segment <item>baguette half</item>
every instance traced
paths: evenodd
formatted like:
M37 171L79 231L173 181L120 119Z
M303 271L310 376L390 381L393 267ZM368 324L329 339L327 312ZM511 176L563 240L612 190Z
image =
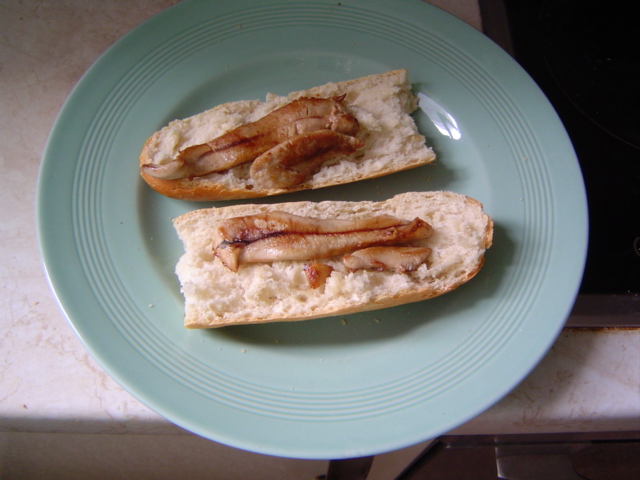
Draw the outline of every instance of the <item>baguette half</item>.
M493 223L479 202L466 196L450 192L411 192L397 195L385 201L344 202L340 201L296 202L267 205L242 205L196 210L174 219L174 226L186 251L177 263L176 270L185 300L184 324L186 328L214 328L232 325L312 319L384 308L431 298L451 291L474 277L483 265L485 251L492 243ZM217 228L227 218L268 212L273 210L320 218L349 218L381 215L385 214L411 220L418 217L430 224L435 232L423 242L432 250L428 263L409 273L398 273L361 270L349 272L341 264L340 259L322 260L334 268L324 285L316 289L309 287L304 271L304 261L283 261L242 265L235 274L214 256L212 239Z
M183 149L209 141L241 125L253 122L300 97L312 97L331 98L346 94L344 102L351 114L358 120L360 127L356 137L364 141L364 147L350 155L340 155L324 163L311 178L296 186L285 188L261 188L250 176L250 162L222 172L196 177L168 180L155 177L141 171L142 178L157 192L173 198L198 201L212 201L263 197L301 190L319 188L373 178L431 163L436 159L433 150L425 144L425 138L419 133L411 114L418 106L417 100L411 89L407 70L401 69L336 83L330 83L282 96L269 94L264 102L257 100L245 100L226 103L188 118L174 121L154 134L146 141L139 157L139 164L165 165Z

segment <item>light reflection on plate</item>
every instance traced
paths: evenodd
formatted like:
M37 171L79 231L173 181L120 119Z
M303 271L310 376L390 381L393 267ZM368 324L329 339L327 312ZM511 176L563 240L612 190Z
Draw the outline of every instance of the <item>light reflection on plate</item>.
M442 107L424 93L420 92L417 95L419 102L419 108L426 113L429 118L440 133L454 140L460 139L462 134L454 117Z

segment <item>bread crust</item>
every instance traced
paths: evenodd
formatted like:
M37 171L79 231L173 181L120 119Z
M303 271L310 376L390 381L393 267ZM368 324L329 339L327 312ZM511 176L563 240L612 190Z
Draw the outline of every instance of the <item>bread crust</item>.
M345 94L347 103L353 107L352 112L360 122L362 131L358 135L367 141L364 155L359 153L337 160L358 164L346 170L335 169L290 188L261 188L253 183L242 168L234 167L223 181L220 174L212 174L201 177L167 180L154 177L141 171L141 176L148 185L160 194L177 199L196 201L212 201L257 198L310 189L320 188L370 179L421 166L435 161L434 151L425 145L425 139L419 133L410 113L418 107L408 79L408 72L402 69L320 86L288 94L286 98L269 95L265 102L247 101L229 102L185 120L190 121L198 116L221 112L215 121L223 123L225 117L241 113L245 116L248 105L265 107L271 102L279 106L304 96L330 97ZM158 159L157 145L169 129L184 128L179 120L150 135L139 154L139 166L167 161ZM385 123L395 122L399 125L396 132L391 128L377 128ZM368 158L367 149L371 149L373 144L380 153L372 154L372 158ZM379 146L389 144L388 151L381 151ZM373 122L379 122L374 129L366 129ZM367 96L366 90L376 93ZM384 157L381 163L375 156ZM184 148L185 144L175 149Z
M187 213L174 220L174 225L185 246L185 254L179 261L176 269L185 299L185 328L214 328L232 325L263 323L277 321L299 321L380 309L429 299L452 291L473 278L484 265L484 252L491 246L493 238L493 221L483 210L482 203L468 197L450 192L408 192L382 202L297 202L267 205L250 204L199 210ZM403 218L420 217L434 227L433 241L427 240L426 246L434 248L428 269L415 274L361 271L336 274L336 278L329 277L325 291L313 291L297 278L305 262L276 262L272 264L243 265L238 273L234 273L222 266L220 261L213 256L210 240L212 233L225 218L267 212L273 210L285 211L328 219L334 214L341 218L357 215L391 214ZM254 281L258 284L271 282L275 291L285 292L280 299L271 300L269 293L261 292L255 294L257 301L251 298ZM219 304L238 294L238 302L226 307ZM455 245L463 235L465 244ZM293 299L297 296L305 300L298 302ZM195 298L207 292L201 299Z

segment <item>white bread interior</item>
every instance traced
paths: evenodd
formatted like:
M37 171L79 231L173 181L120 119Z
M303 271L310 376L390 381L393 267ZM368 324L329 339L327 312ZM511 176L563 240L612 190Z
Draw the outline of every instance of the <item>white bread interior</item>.
M436 158L433 150L425 144L425 139L419 132L411 114L418 106L416 97L412 92L407 70L402 69L335 83L331 83L282 96L268 94L265 101L245 100L226 103L185 119L176 120L152 135L145 144L139 159L140 165L148 163L164 164L172 160L181 149L209 141L243 124L253 122L282 106L300 97L317 97L328 98L346 94L344 102L361 125L357 136L365 142L364 148L350 156L340 156L324 164L311 179L293 188L261 188L254 183L249 174L250 163L235 167L227 171L194 178L167 180L158 179L143 173L142 176L152 188L167 196L189 200L222 200L260 197L307 189L313 189L378 177L433 162Z
M479 202L463 195L450 192L408 192L381 202L296 202L267 205L242 205L196 210L175 218L174 225L186 251L175 267L185 300L184 325L188 328L211 328L242 324L300 320L372 310L427 299L450 291L471 279L483 265L485 251L492 243L493 223ZM212 237L217 227L225 218L277 210L321 218L347 218L354 215L369 216L387 214L409 220L419 217L434 227L434 234L423 243L433 250L428 263L412 273L398 273L367 271L347 272L338 259L324 261L335 268L323 286L315 290L309 287L303 270L304 262L285 261L268 264L243 264L237 273L230 271L213 254Z

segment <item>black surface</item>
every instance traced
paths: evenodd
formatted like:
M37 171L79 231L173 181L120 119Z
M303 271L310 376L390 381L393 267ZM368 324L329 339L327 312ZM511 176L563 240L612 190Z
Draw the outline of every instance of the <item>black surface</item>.
M514 57L539 85L558 113L572 141L583 173L588 201L590 225L588 258L580 292L584 294L623 294L640 292L640 121L638 95L640 88L640 17L637 3L630 1L597 3L574 0L504 0Z

